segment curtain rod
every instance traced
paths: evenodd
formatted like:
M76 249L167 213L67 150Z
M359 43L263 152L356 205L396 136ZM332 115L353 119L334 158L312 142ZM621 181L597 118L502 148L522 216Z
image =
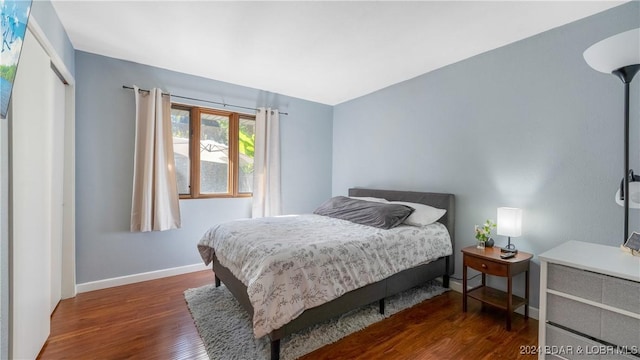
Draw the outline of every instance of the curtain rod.
M163 96L166 95L177 98L201 102L210 103L218 105L222 105L224 107L228 107L226 106L256 111L260 110L256 108L235 105L207 100L200 99L171 94L167 93L162 93ZM134 88L129 86L123 85L122 87L125 89L134 90ZM139 91L148 93L151 91L144 89L139 89ZM284 115L289 115L285 112L279 112L279 114Z

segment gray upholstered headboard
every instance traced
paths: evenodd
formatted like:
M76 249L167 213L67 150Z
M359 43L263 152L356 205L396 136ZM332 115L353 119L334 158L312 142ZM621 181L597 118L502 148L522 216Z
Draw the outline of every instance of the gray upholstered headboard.
M351 188L348 192L349 196L364 197L372 197L383 198L392 201L402 201L418 203L429 205L438 208L447 210L446 214L438 221L445 225L449 232L455 255L455 197L453 194L407 191L370 189L362 188ZM450 274L454 274L454 267L453 260L454 256L451 256L451 260L449 263L449 270Z

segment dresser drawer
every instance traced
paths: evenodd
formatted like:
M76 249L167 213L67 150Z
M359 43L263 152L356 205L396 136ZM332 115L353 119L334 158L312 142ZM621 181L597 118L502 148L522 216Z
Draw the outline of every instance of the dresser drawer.
M508 264L504 264L493 262L478 258L470 256L464 256L464 262L467 266L484 273L491 275L500 276L504 277L508 275Z
M597 348L602 345L602 344L576 334L572 333L549 324L546 324L546 346L539 351L546 353L546 359L553 359L562 358L572 360L600 360L601 356L596 352L591 352L588 355L585 350L589 348ZM556 355L560 355L562 357L557 357Z
M540 349L541 352L546 353L545 359L550 360L562 359L591 360L636 360L639 358L624 352L624 348L620 348L613 346L604 344L554 326L546 323L546 337L545 348ZM628 346L627 351L632 352L632 346Z
M603 283L605 276L591 272L555 264L548 264L548 288L579 297L601 303L603 294Z
M602 303L640 315L640 283L628 280L607 276L604 279L603 288Z
M607 310L602 310L601 329L601 335L600 339L612 344L624 347L625 346L630 348L634 346L640 346L640 319L627 316Z
M600 338L601 334L601 329L602 309L580 302L552 294L548 294L547 299L547 321L572 329L589 336L596 338Z

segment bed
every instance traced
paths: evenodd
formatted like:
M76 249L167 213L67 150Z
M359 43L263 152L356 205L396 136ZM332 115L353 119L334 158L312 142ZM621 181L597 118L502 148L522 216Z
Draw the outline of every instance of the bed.
M291 286L274 275L273 284L270 289L263 289L271 285L263 283L257 285L252 281L258 279L254 277L250 281L239 273L239 266L244 269L255 267L248 259L241 259L233 253L233 244L229 250L221 246L215 252L212 244L203 245L204 237L198 247L206 262L211 261L217 287L223 282L229 290L254 319L254 331L257 337L268 335L271 343L271 360L279 359L280 351L280 340L297 331L373 302L379 302L380 312L384 314L384 299L390 296L424 283L429 280L442 277L443 287L449 287L449 277L454 271L453 259L455 199L452 194L354 188L349 190L349 197L365 197L381 198L391 201L401 201L428 205L447 211L434 225L437 232L438 226L449 234L447 238L451 242L448 255L443 255L424 263L404 268L398 264L386 264L392 268L398 267L400 271L389 273L389 269L377 274L375 270L371 276L375 280L362 287L353 281L352 276L346 276L348 285L347 291L343 291L343 278L336 279L328 288L330 293L334 286L336 294L322 294L318 297L327 297L327 302L322 302L296 312L292 319L286 318L267 327L263 326L261 314L271 307L258 306L255 313L253 304L262 304L255 299L259 296L265 297L261 294L255 295L258 291L270 294L281 287ZM245 223L226 231L236 237L244 235L243 228L250 229L250 223ZM304 223L308 218L301 216L293 220L285 218L281 219L268 219L262 221L291 221ZM278 275L285 271L282 260L278 266ZM319 248L314 243L313 251L326 251L321 244ZM296 271L308 274L297 265ZM278 253L274 252L271 257L279 257ZM407 231L399 235L402 240ZM268 304L279 303L276 299ZM360 272L370 275L368 270ZM271 310L270 316L277 318ZM280 300L280 305L286 301ZM233 260L239 264L232 264ZM312 291L305 288L305 292ZM297 309L290 309L293 313Z

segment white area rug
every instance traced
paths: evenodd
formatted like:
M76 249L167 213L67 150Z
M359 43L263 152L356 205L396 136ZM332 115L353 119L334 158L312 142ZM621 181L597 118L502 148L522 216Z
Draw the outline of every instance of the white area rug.
M213 284L185 291L185 298L210 359L217 360L270 360L270 343L267 337L254 339L250 317L224 285L217 289ZM385 316L378 313L378 302L368 305L290 336L281 341L281 360L290 360L298 358L323 346L334 342L369 325L448 290L441 287L438 282L432 281L423 286L408 290L385 300Z

